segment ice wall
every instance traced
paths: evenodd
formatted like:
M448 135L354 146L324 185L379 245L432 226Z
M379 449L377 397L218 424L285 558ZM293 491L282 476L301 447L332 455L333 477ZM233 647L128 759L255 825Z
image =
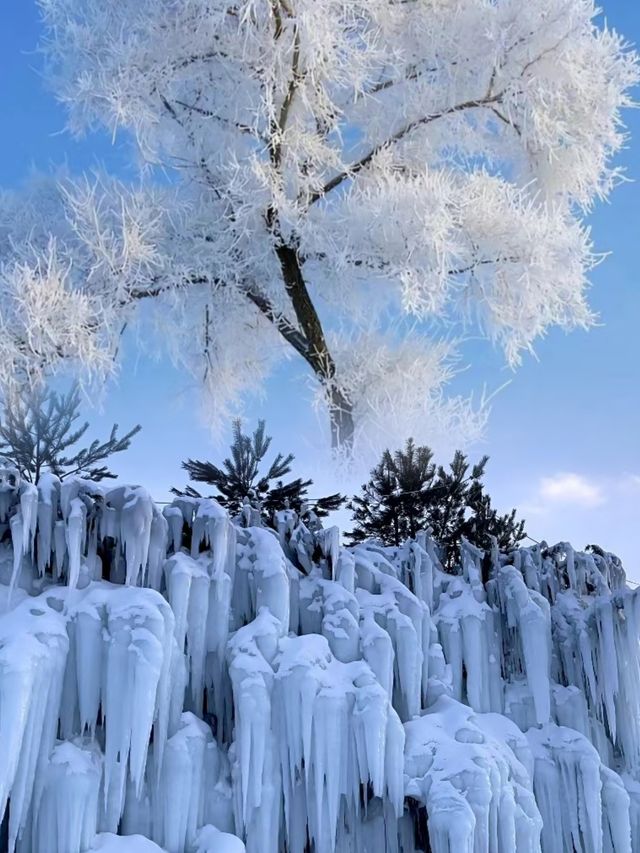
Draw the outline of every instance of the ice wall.
M426 532L397 549L369 543L342 549L336 529L308 531L291 509L278 514L277 530L246 526L246 518L233 519L213 500L181 498L160 510L142 487L105 487L76 478L63 483L48 475L36 487L22 485L0 497L0 809L3 816L0 850L21 853L152 853L419 853L640 853L640 596L627 586L620 562L611 554L574 552L567 543L485 555L464 542L457 574L443 572L436 544Z

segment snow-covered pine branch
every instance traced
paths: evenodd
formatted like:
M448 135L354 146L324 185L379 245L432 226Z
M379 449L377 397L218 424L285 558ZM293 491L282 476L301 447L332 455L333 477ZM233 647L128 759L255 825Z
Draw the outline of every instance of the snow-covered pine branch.
M595 258L582 214L616 182L612 157L625 140L620 114L638 77L637 59L616 34L596 23L593 0L453 0L449 3L376 0L128 0L40 0L48 35L46 49L51 80L69 112L70 129L79 133L98 124L131 134L146 168L136 189L108 178L40 182L19 196L5 196L1 204L2 312L0 379L37 375L70 358L98 375L111 370L119 334L142 298L155 304L174 358L202 378L216 414L223 418L248 389L260 386L276 363L293 351L305 361L316 383L319 401L329 409L334 445L358 445L390 427L429 440L438 427L474 435L483 419L465 400L445 398L443 390L451 371L451 348L439 339L469 325L500 345L512 366L550 326L588 326L593 319L586 300L587 276ZM418 335L405 338L417 321Z

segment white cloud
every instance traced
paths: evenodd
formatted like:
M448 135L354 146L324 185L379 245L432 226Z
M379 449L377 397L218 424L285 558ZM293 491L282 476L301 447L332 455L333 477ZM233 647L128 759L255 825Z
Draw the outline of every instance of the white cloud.
M568 541L578 548L583 548L586 543L596 543L620 556L630 579L640 584L640 538L638 532L638 497L640 493L640 475L633 471L615 471L607 474L560 471L535 478L525 499L518 501L516 493L505 495L500 507L517 506L519 516L525 518L527 533L536 540L550 543ZM514 486L526 481L526 477L513 477Z
M606 499L602 487L580 474L569 472L561 472L552 476L542 478L539 485L538 499L539 503L569 505L591 508L601 505Z

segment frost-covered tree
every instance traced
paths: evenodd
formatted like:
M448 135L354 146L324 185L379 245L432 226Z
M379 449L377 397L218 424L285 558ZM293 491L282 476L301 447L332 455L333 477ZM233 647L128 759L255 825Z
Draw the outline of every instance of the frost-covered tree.
M271 445L272 437L267 435L265 421L260 419L256 429L251 436L243 431L241 419L233 421L233 435L229 456L224 459L220 467L210 462L189 459L182 464L192 480L214 486L216 490L215 499L233 515L239 513L247 496L259 506L264 521L268 523L272 520L273 513L284 508L287 504L293 509L300 511L302 504L308 501L308 489L314 481L300 478L285 480L292 470L294 455L278 453L267 468L262 465ZM314 511L319 518L327 517L328 513L337 509L345 502L345 498L338 493L313 500ZM173 489L174 494L201 497L197 490L189 487L184 491Z
M402 450L384 452L381 460L373 469L369 480L348 505L353 513L354 529L346 535L353 543L375 538L388 545L400 546L405 539L414 538L420 530L429 529L441 548L443 562L447 568L453 568L458 559L463 538L482 550L490 552L494 538L501 552L514 547L524 538L524 521L516 519L516 509L502 516L493 508L490 497L485 491L483 480L488 457L484 456L477 464L471 466L464 453L457 451L448 467L437 466L432 462L433 454L430 448L416 445L410 438Z
M38 182L22 194L5 196L0 207L0 379L32 378L70 358L98 375L111 369L119 335L140 302L155 303L172 354L203 380L214 413L223 418L247 390L259 388L276 363L294 352L307 364L319 401L328 408L334 445L347 446L391 433L430 438L440 428L469 438L481 427L482 415L467 400L445 396L456 332L469 327L501 346L512 367L550 326L588 326L593 319L585 295L594 255L582 215L616 183L612 158L624 141L621 112L638 77L637 59L617 35L597 21L594 0L258 0L42 0L49 78L69 113L69 127L77 134L99 125L128 134L144 167L135 187L107 178Z
M118 424L113 425L109 438L104 441L94 440L86 448L77 446L89 428L89 422L79 423L81 399L79 388L74 387L65 395L44 387L31 389L27 387L19 394L15 394L3 401L0 423L0 458L9 462L19 470L21 476L29 482L37 482L42 472L47 469L62 479L73 474L81 475L97 481L115 476L104 463L112 454L128 450L132 438L142 428L138 425L121 437L117 436Z

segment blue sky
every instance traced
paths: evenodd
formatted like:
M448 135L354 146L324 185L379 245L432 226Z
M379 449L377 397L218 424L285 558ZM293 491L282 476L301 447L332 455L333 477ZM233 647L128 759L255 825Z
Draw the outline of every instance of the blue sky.
M580 547L593 541L622 555L629 575L640 581L640 381L640 296L637 247L640 240L640 111L631 111L626 117L632 140L619 159L631 181L618 188L607 205L598 206L590 219L597 250L612 253L592 275L591 303L602 324L589 332L552 333L536 347L537 359L530 357L515 375L505 370L498 355L487 344L473 343L467 352L472 366L455 381L462 392L489 375L492 387L514 380L495 397L486 437L471 453L491 455L486 482L499 508L519 507L532 536L550 541L568 540ZM100 133L79 141L64 132L65 116L43 84L36 47L40 33L36 4L30 0L5 0L0 38L0 187L16 187L35 169L42 171L66 162L73 173L98 163L123 175L128 168L127 145L115 146ZM158 500L166 499L169 487L184 482L179 463L185 456L214 458L221 452L197 414L197 392L188 379L166 364L141 356L130 345L119 384L107 391L102 411L86 409L98 435L115 420L125 427L140 422L144 429L129 452L114 460L114 469L125 479L146 485ZM249 403L245 413L250 420L265 416L276 445L297 454L300 473L315 477L319 493L334 486L313 449L320 426L306 405L303 367L293 363L270 380L264 400ZM607 22L636 44L640 44L640 5L628 0L603 0Z

